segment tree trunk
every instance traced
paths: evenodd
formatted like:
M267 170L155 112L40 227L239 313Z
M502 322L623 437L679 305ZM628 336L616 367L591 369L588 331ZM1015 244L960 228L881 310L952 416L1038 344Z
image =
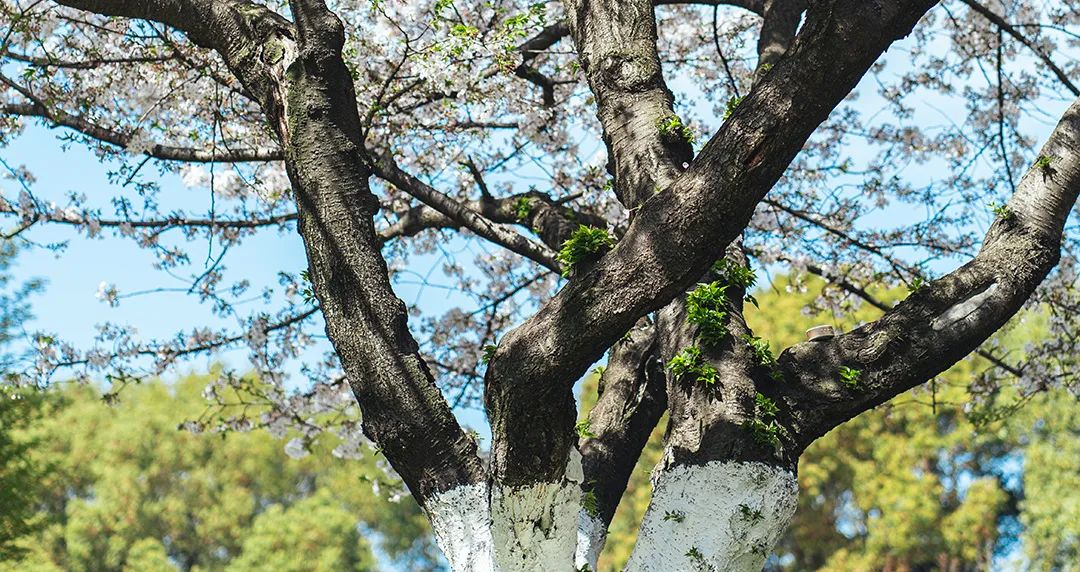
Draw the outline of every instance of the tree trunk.
M626 570L646 572L680 570L759 571L795 513L798 492L796 477L791 471L756 462L712 462L699 466L662 464L653 481L653 498L640 529L638 540ZM462 486L430 498L426 507L438 544L455 572L521 572L569 570L595 570L605 534L600 519L579 507L581 469L579 456L575 454L562 487L545 484L506 490L479 484Z

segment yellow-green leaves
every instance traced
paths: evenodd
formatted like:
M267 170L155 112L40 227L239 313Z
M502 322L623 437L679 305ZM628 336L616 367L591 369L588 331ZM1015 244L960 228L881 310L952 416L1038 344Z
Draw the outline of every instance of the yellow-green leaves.
M662 138L669 141L684 141L688 144L692 145L696 139L694 132L687 126L682 121L677 115L673 114L662 118L657 123L657 129Z
M589 257L605 252L614 246L614 241L606 229L584 225L580 225L562 245L556 259L563 267L562 275L566 277L570 274L576 264Z
M712 346L720 342L727 334L726 285L716 282L701 284L687 295L687 322L698 327L698 336L705 345Z

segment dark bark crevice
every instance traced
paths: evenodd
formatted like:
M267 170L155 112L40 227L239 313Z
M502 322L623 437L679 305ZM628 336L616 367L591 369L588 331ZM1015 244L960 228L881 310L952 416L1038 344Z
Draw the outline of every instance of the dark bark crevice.
M598 400L588 416L589 430L594 436L582 438L579 443L585 479L585 488L596 495L598 516L606 527L611 522L638 459L667 406L664 371L655 336L655 326L643 320L610 349L607 366L601 376Z

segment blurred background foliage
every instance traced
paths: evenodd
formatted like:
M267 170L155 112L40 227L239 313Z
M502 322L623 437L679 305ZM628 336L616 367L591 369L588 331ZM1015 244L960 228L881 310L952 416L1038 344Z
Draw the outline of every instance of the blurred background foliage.
M330 453L335 444L325 437L313 445L311 454L299 460L286 456L282 442L264 431L197 435L177 429L180 422L198 417L207 405L201 394L208 377L191 375L174 384L155 382L126 388L116 405L107 405L96 388L74 385L3 400L0 410L5 435L24 447L0 450L0 466L25 466L31 469L12 473L11 490L25 491L33 511L26 520L26 502L14 519L4 503L4 518L24 522L23 528L8 534L7 551L22 550L22 560L0 565L2 571L129 571L194 570L356 571L376 568L375 550L382 552L384 561L409 570L430 569L436 558L422 513L407 497L395 502L373 491L372 479L387 480L373 452L358 460L335 459Z
M117 402L109 405L98 388L66 384L46 390L6 390L0 397L0 571L194 571L436 569L441 565L422 513L409 498L393 499L377 453L371 450L358 461L333 458L331 438L324 435L303 459L289 458L281 441L264 432L191 434L177 426L204 413L207 376L189 375L174 383L154 382L126 388ZM818 441L803 455L799 473L802 492L794 523L770 560L769 569L851 571L980 570L1003 566L1039 570L1076 570L1080 557L1080 411L1066 390L1052 390L1024 400L1006 390L974 406L968 385L990 366L979 357L959 363L935 381L855 419ZM868 306L842 318L802 313L824 285L812 280L797 285L780 276L755 295L768 314L748 309L748 319L758 335L771 342L774 353L800 340L806 327L827 322L847 331L878 312ZM599 570L618 570L628 558L650 495L649 473L661 455L662 422L642 457L612 526ZM1036 312L1028 312L1000 334L1001 349L1022 353L1025 341L1043 335L1045 320ZM0 343L24 317L23 294L1 299ZM591 375L582 386L582 412L595 401L596 379ZM898 299L901 292L876 292L882 300Z

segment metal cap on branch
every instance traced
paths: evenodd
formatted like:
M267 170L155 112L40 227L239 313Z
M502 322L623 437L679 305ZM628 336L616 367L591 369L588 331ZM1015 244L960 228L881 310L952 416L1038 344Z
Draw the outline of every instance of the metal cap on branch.
M818 325L806 330L806 336L809 341L830 339L838 335L836 330L832 325Z

